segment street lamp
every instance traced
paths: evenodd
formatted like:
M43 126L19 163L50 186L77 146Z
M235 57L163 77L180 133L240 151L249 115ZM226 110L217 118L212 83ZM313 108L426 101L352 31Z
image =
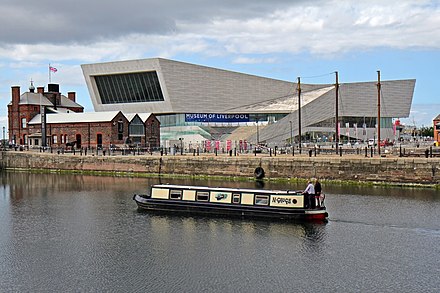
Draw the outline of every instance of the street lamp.
M259 145L259 131L258 124L259 118L257 115L256 120L256 133L257 137L256 142L257 140L257 145Z
M290 125L290 145L292 150L292 154L294 153L293 140L293 134L292 121L289 121Z
M6 143L5 140L5 128L3 125L3 141L2 142L3 146L3 150L5 150Z

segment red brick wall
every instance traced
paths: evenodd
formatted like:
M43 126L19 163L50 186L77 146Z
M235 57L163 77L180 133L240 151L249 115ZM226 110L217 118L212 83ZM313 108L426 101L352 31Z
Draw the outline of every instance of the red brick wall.
M78 136L80 137L81 145L77 145L77 148L82 147L97 147L98 143L98 134L102 135L102 147L107 148L112 144L123 145L128 135L128 121L120 112L111 122L98 122L82 123L84 122L71 123L47 124L47 136L51 138L49 143L53 147L65 147L66 142L71 142L76 141ZM119 139L118 126L118 121L122 121L123 125L122 139ZM40 125L36 125L32 127L31 132L35 133L40 131ZM56 136L56 142L54 142L53 136ZM68 139L61 139L62 136Z
M157 119L155 115L150 115L145 124L145 134L146 143L149 147L154 148L160 147L160 123L158 119Z

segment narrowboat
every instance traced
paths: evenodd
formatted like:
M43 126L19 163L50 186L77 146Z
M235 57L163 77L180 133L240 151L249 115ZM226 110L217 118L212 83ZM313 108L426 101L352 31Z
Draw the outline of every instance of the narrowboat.
M308 207L306 197L301 191L229 188L163 184L151 185L150 194L135 194L133 198L137 204L139 210L209 215L230 216L279 219L288 220L325 221L328 216L324 202L322 197L318 199L317 207Z

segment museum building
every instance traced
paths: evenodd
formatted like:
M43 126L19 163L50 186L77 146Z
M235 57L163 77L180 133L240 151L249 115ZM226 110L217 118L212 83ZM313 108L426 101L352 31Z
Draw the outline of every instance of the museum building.
M378 115L378 82L374 81L338 84L338 109L339 113L338 128L335 119L336 105L335 101L336 91L336 84L313 84L284 81L209 67L160 58L145 59L88 64L81 65L94 108L96 112L118 110L129 113L140 111L154 113L161 123L162 142L187 135L200 134L207 140L212 140L216 127L227 127L256 126L242 138L258 143L275 144L279 145L290 141L300 133L310 136L331 137L340 129L338 134L348 139L367 140L375 136L379 124L383 139L394 139L396 135L395 120L409 116L415 85L415 79L381 81L380 91L381 95L380 121L377 120ZM258 125L268 125L259 130ZM301 122L297 119L301 111Z

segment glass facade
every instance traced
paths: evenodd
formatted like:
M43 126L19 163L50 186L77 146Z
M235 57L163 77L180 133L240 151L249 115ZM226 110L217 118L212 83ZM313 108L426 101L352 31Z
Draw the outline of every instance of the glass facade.
M101 100L102 104L132 103L164 101L163 95L156 70L152 72L143 72L124 74L119 74L96 76L94 78Z
M142 136L144 135L145 127L143 122L138 116L134 116L136 117L130 122L129 129L130 136Z

